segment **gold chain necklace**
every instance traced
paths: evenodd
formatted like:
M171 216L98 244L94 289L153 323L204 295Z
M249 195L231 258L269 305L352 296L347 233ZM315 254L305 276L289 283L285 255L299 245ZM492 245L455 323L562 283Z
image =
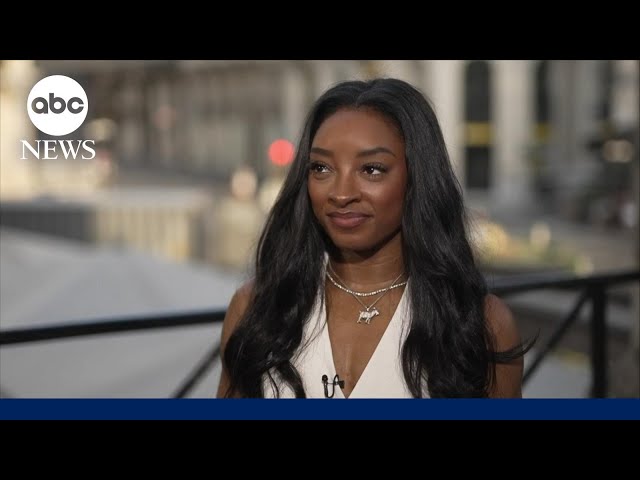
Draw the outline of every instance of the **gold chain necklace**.
M351 294L365 309L364 311L360 311L357 323L361 323L370 324L372 318L380 314L375 305L384 295L393 288L406 284L406 281L399 284L395 284L403 274L402 272L388 287L375 292L378 293L383 293L372 304L368 306L362 302L358 296L352 291L338 284L332 277L327 270L326 274L330 280L335 286L344 291ZM374 293L370 293L367 295L371 295Z
M400 287L408 283L406 281L396 284L391 284L393 286L369 292L359 292L351 290L337 283L327 271L327 275L334 285L338 288L352 295L358 296L362 297L375 295L386 291L387 288L392 289ZM331 270L337 279L345 285L347 284L341 277L340 278L332 267L330 263L328 263L328 269Z

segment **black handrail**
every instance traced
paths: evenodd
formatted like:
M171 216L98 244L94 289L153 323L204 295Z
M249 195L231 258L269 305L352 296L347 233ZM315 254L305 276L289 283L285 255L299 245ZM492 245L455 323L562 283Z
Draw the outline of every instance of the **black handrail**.
M492 291L498 295L503 296L535 290L544 289L580 289L582 292L576 304L552 334L550 338L524 372L523 379L524 385L539 366L541 362L561 339L569 328L580 315L582 307L590 300L592 305L590 320L591 336L591 371L592 375L591 398L606 398L608 389L608 370L606 361L607 353L608 332L606 318L607 296L607 289L614 285L640 280L640 270L621 270L607 272L586 276L576 276L564 273L519 275L515 277L505 277L494 279L492 287Z
M189 375L176 390L172 397L175 398L183 398L196 386L199 381L215 363L220 353L220 344L216 344L213 348L209 350L199 363Z
M66 338L99 334L172 327L181 327L193 325L221 322L226 314L226 310L216 310L214 311L204 311L147 316L95 320L82 322L78 321L41 327L14 328L0 331L0 346L14 344Z
M523 378L523 383L525 384L535 371L548 353L551 352L563 337L566 332L578 317L582 307L589 299L589 294L585 290L581 295L569 314L561 323L559 327L555 330L546 344L541 348L536 356L524 373Z
M606 360L607 326L606 321L607 289L613 285L640 280L640 270L629 269L601 273L587 276L578 276L562 273L549 273L518 275L495 278L490 283L490 290L497 295L504 296L538 289L563 289L582 290L580 297L571 311L554 332L524 373L523 384L527 381L545 357L561 339L578 317L583 306L590 300L592 304L591 321L591 333L592 397L603 398L607 396L607 371ZM0 346L80 336L159 328L176 327L221 322L226 314L225 310L206 311L97 320L87 322L74 322L44 327L19 328L0 330ZM213 365L219 354L219 345L215 345L203 358L189 375L176 390L173 396L177 398L184 398Z
M624 270L617 270L590 275L583 276L566 273L554 273L522 274L498 277L492 280L490 284L492 292L498 295L507 295L527 291L545 289L577 289L585 287L605 285L610 286L616 284L626 283L640 279L640 269L626 269Z

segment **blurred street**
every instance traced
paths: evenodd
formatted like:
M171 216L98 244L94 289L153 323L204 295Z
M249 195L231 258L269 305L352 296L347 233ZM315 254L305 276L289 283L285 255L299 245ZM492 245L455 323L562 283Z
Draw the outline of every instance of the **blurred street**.
M198 265L179 264L128 249L96 248L80 243L0 228L0 320L0 328L5 329L67 324L71 323L207 310L225 310L231 297L241 280L238 275ZM167 398L174 392L204 355L219 341L221 324L117 333L5 346L0 352L0 395L6 397L84 397L91 398L144 397ZM194 396L211 397L216 393L218 364L192 392Z
M82 243L7 229L0 229L0 295L0 327L6 328L60 324L69 322L207 309L225 309L233 292L245 276L241 269L176 263L126 248L95 248ZM220 325L105 335L6 347L0 351L0 395L7 397L165 397L171 394L219 338ZM556 349L547 358L525 386L524 396L528 398L587 398L591 383L589 356L590 346L588 319L589 308L585 308L580 321L572 327ZM630 306L613 298L608 306L610 397L638 397L638 362L629 347L633 317ZM537 348L541 347L571 308L578 294L569 292L536 291L505 298L516 315L523 339L539 333ZM220 370L217 363L190 395L197 397L212 397ZM581 236L584 244L597 245L596 236L587 241L583 230ZM535 348L525 359L527 365L537 353Z

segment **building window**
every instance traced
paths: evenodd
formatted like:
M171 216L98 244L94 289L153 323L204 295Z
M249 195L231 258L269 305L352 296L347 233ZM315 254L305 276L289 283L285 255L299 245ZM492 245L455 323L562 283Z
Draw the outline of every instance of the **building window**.
M491 115L491 97L489 64L485 61L472 61L467 65L465 73L465 184L467 188L487 190L491 184L492 157L491 153L493 138Z
M535 140L539 143L544 143L548 142L549 132L550 108L549 97L548 79L549 61L541 61L537 66L535 76L535 93L536 97L535 108Z
M611 136L613 132L611 115L612 105L612 97L614 78L614 64L612 60L607 60L601 63L600 78L599 84L600 88L599 96L600 100L598 106L597 117L599 120L601 128L601 133L604 138Z
M532 147L529 153L529 157L533 186L534 190L544 195L544 198L548 198L553 188L553 178L552 173L549 167L549 150L548 146L550 135L550 125L551 114L549 82L549 61L545 60L539 62L535 68L535 80L534 126Z

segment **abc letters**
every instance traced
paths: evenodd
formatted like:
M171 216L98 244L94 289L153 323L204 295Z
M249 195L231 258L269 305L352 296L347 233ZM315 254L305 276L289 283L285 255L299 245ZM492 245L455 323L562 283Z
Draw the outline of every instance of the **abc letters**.
M37 97L33 99L31 106L34 112L40 114L46 114L50 113L58 114L63 113L67 108L71 113L76 114L81 113L85 105L79 97L73 97L66 102L63 98L57 97L52 93L50 91L48 103L44 97ZM38 105L39 103L43 105L40 108ZM58 103L60 106L56 106Z

